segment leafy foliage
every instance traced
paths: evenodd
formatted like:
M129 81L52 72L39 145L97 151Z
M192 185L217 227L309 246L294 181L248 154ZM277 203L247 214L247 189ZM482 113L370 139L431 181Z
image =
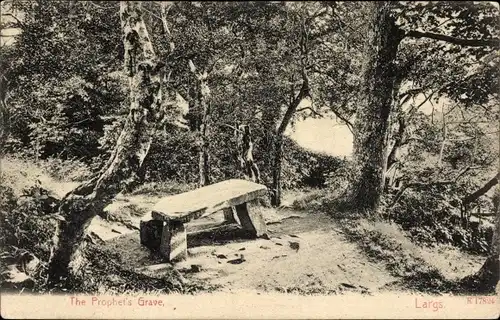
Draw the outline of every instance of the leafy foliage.
M91 2L66 4L61 2L47 3L42 1L22 2L15 1L11 9L25 13L21 22L17 26L21 32L15 36L15 44L10 49L8 73L11 100L9 102L11 118L10 129L11 151L22 152L43 158L54 156L64 159L80 158L89 163L98 153L98 139L102 134L104 122L102 117L118 110L125 93L119 77L114 72L119 66L119 35L115 31L119 25L116 4L108 4L105 10L94 7Z
M467 229L461 220L460 211L457 207L457 200L463 192L457 189L435 186L426 188L426 190L408 190L395 206L390 208L385 208L385 216L400 225L410 236L417 243L429 246L439 244L448 244L456 246L469 251L483 254L489 252L491 244L493 232L493 226L487 220L481 224L477 222L471 224Z

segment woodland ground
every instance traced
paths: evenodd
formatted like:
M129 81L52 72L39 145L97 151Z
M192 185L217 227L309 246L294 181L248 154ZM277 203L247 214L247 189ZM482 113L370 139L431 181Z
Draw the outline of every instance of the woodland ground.
M188 224L188 259L173 265L189 283L202 283L213 290L236 292L240 290L293 292L303 294L331 294L347 292L370 294L386 291L425 292L446 293L455 281L478 270L484 261L485 257L468 254L452 247L440 246L432 248L422 248L412 243L396 225L380 221L369 221L364 218L345 218L308 209L306 204L304 209L296 209L292 202L306 195L304 191L287 192L281 208L262 208L269 232L269 239L250 240L232 238L238 232L231 226L212 229L224 220L221 212ZM103 248L117 253L130 267L147 273L158 274L171 271L171 266L164 264L139 242L139 221L149 219L147 212L151 206L163 196L180 192L189 186L162 183L157 185L144 185L130 195L119 195L111 205L106 208L107 218L95 217L90 226L89 233L101 239L100 244ZM3 161L4 180L20 190L24 181L37 177L43 185L61 196L77 183L56 181L41 172L24 174L24 179L14 179L14 171L24 172L16 162Z

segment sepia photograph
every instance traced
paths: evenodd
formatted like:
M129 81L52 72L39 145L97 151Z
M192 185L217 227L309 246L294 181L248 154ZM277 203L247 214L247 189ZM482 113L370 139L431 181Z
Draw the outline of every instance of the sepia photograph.
M497 2L461 1L89 1L3 0L0 6L0 313L3 318L114 319L254 319L355 318L388 319L499 318L500 145L500 8Z

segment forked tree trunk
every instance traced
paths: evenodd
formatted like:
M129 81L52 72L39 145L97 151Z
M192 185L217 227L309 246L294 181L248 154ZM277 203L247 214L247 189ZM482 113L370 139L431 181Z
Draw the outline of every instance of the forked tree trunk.
M393 104L393 93L395 89L396 72L394 64L399 44L403 35L396 25L395 20L390 14L390 1L379 1L368 4L372 7L369 19L369 30L368 39L365 49L365 60L363 68L364 78L363 94L364 98L357 111L355 126L354 150L353 155L356 162L358 171L353 182L350 200L355 207L362 210L373 210L378 207L383 191L386 167L389 117Z
M240 168L246 180L250 180L254 182L260 183L260 171L258 167L253 158L253 144L250 127L247 125L238 125L236 130L237 138L237 144L238 160Z
M81 253L87 228L93 218L105 208L119 192L134 182L150 147L157 123L164 116L161 107L161 77L160 70L163 66L156 62L156 56L145 25L142 16L141 4L133 2L121 2L120 9L125 52L124 60L125 72L129 75L130 93L130 111L112 154L108 161L97 176L89 181L80 185L64 197L59 208L59 214L65 219L59 223L54 242L55 247L49 263L49 282L53 284L67 279L81 268L85 258Z

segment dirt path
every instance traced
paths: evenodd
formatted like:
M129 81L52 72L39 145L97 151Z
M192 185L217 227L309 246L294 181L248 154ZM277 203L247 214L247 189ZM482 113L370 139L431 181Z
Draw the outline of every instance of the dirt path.
M287 209L275 211L271 209L267 211L270 240L261 239L236 243L229 243L217 246L202 246L189 249L190 259L176 266L187 268L194 264L201 266L201 271L190 276L194 278L208 280L210 284L221 285L227 291L246 289L269 291L277 290L289 292L294 290L305 293L319 293L345 291L373 292L394 280L384 269L383 265L369 262L355 245L346 241L343 236L334 227L329 218L322 214L298 213ZM239 261L243 255L244 261L238 264L232 264Z
M225 291L244 290L299 292L304 293L318 293L352 291L367 293L375 292L385 285L395 280L384 269L384 264L369 262L355 244L348 242L335 227L333 221L324 214L299 212L285 208L279 209L263 208L270 238L253 240L237 239L220 241L209 236L202 239L192 237L190 232L201 229L203 225L217 224L223 221L223 213L217 213L188 225L188 247L189 259L175 264L175 268L181 271L187 279L202 280ZM138 231L127 231L123 228L113 227L114 231L120 231L122 235L108 230L114 225L99 218L92 223L91 229L107 241L106 246L119 253L129 266L138 268L159 263L158 258L153 256L149 251L140 245ZM147 205L155 202L148 199Z
M206 229L223 222L223 214L219 212L205 218L196 220L187 225L188 239L188 259L174 264L174 268L180 271L186 279L196 282L202 281L221 291L274 291L319 294L348 292L373 293L388 290L407 290L390 285L400 280L387 269L388 261L368 257L358 244L349 240L342 232L338 222L322 213L297 211L287 208L287 200L281 209L262 208L269 233L269 239L248 240L234 237L235 226L207 231ZM140 245L138 228L140 219L149 220L147 211L160 197L135 196L118 200L108 208L114 218L118 217L136 228L128 228L120 223L107 221L98 217L92 222L90 230L106 241L105 246L118 253L129 266L159 275L162 271L171 270L172 266L163 262L146 248ZM396 228L385 223L368 224L366 227L374 228L403 244L405 251L422 258L425 262L437 268L450 280L468 274L482 263L482 258L467 255L454 248L442 248L426 249L418 247L412 243Z

